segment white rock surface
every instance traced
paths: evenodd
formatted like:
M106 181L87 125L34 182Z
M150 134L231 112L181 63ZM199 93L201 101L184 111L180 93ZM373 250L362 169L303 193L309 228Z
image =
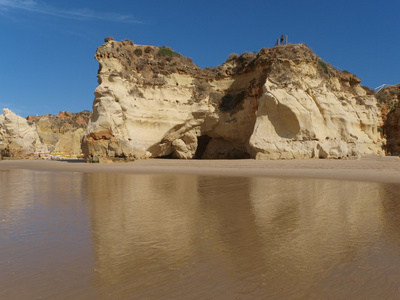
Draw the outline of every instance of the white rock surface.
M41 147L40 139L39 138L34 125L30 125L27 120L17 115L10 110L5 108L2 115L0 115L0 143L3 149L3 151L7 153L6 155L12 157L26 157L34 154L36 147Z

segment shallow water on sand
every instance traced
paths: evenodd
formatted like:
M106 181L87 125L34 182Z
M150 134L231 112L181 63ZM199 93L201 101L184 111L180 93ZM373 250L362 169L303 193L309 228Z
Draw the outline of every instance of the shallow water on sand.
M11 170L0 172L0 299L397 299L400 292L400 185L327 180L173 175L92 174Z

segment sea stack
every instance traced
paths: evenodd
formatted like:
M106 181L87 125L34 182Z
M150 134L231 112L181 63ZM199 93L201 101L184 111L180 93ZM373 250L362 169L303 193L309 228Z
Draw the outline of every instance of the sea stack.
M362 88L360 79L346 71L341 72L324 62L304 44L293 44L263 49L257 53L245 53L240 56L233 54L219 67L202 69L195 65L190 58L186 58L166 47L136 45L127 40L119 42L107 38L106 43L98 48L95 57L99 63L98 79L99 85L95 91L92 116L82 140L82 149L87 161L95 160L108 161L119 159L130 160L163 157L187 159L194 158L214 159L243 158L268 159L321 158L340 158L355 157L365 154L383 154L382 145L384 141L378 129L380 111L377 107L375 98L368 88Z

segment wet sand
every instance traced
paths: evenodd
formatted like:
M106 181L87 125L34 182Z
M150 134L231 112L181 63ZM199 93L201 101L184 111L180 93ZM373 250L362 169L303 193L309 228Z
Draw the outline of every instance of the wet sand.
M6 299L288 299L395 299L400 293L400 258L399 253L400 234L399 177L400 159L392 157L365 157L359 160L294 160L288 161L220 160L154 160L109 164L87 164L80 162L23 160L0 161L0 299ZM349 180L381 181L398 183L357 182ZM334 178L346 180L309 179L304 177Z
M400 159L396 156L365 156L359 159L349 160L302 159L273 161L269 160L254 160L250 159L242 160L182 160L160 159L142 160L131 162L100 164L89 164L79 161L56 161L34 160L6 160L0 161L0 170L21 169L49 171L59 171L93 173L163 174L221 175L226 176L257 176L311 178L331 179L389 183L400 183Z

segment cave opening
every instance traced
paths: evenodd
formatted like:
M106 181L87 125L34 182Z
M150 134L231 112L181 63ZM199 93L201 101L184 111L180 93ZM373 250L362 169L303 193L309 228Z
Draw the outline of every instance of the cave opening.
M198 142L198 146L197 147L196 152L193 158L196 159L201 159L203 155L206 150L207 146L211 140L212 139L210 136L206 135L202 135L197 138Z
M172 153L162 156L161 156L158 158L165 159L173 159L173 152L170 152Z

